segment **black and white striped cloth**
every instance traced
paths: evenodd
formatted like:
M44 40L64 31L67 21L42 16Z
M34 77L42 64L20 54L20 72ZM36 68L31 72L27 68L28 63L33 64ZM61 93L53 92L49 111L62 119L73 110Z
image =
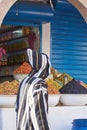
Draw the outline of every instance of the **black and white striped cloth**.
M32 71L27 77L22 80L20 84L18 93L17 98L17 106L16 110L17 114L17 130L50 130L48 120L48 98L47 85L43 79L47 78L50 72L50 66L49 57L48 59L47 55L41 53L37 53L37 52L30 49L27 49L27 52L29 63L32 67Z

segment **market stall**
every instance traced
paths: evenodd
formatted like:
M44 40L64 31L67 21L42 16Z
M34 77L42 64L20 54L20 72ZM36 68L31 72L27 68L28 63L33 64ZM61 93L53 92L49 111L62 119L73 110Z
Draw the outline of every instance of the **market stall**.
M87 119L87 114L86 116L87 110L87 106L58 106L54 107L49 107L49 119L50 125L52 130L71 130L73 124L72 124L74 119L78 119L76 118L80 119L82 118ZM5 99L5 102L2 104L0 104L0 130L16 130L16 119L15 104L14 106L15 102L16 96L11 97L10 95L8 98L6 96L3 97L3 95L1 98L1 96L0 95L0 100L1 102L2 98ZM8 106L6 102L7 98L10 102L10 105L9 102L7 101L9 105Z
M49 91L48 99L49 111L48 113L49 123L52 130L58 130L56 129L63 130L71 130L73 125L73 120L76 119L87 119L87 114L86 116L87 110L87 94L69 94L59 93L58 88L61 89L66 86L62 87L53 80L53 75L51 74L46 81L48 84L48 93ZM25 77L19 76L19 80L17 77L17 75L13 77L16 78L17 79L12 81L14 82L5 82L2 87L2 90L0 87L0 116L1 114L0 119L1 124L0 127L1 127L0 129L3 130L9 129L10 130L16 130L16 110L15 112L16 104L16 98L19 84L18 83L22 77L22 79ZM69 75L64 73L63 76L61 75L60 74L60 73L56 71L56 74L60 75L60 76L58 77L57 78L62 79L60 78L59 78L61 76L64 77L65 77L65 75L69 77L67 79L72 81L72 79ZM23 64L17 68L14 72L14 75L16 74L20 72L20 68L22 68ZM65 83L67 86L67 83L62 80L63 82L60 84ZM52 67L52 73L54 74L54 70ZM30 70L30 65L28 70L29 72ZM76 92L75 90L74 88L74 92ZM55 74L54 77L56 77L56 76ZM15 87L11 87L14 86L15 84ZM2 92L3 94L3 95L1 94ZM7 83L7 88L6 86ZM68 89L67 92L69 89L68 87ZM24 69L23 71L25 71ZM86 84L85 85L86 87ZM9 91L6 91L7 90Z
M57 107L55 104L55 106L51 104L49 104L49 119L50 125L52 130L71 130L73 124L72 123L74 119L81 118L87 118L87 105L86 107L87 102L78 105L78 102L73 102L76 103L72 105L69 104L65 105L67 104L62 104L59 102L58 102L57 103ZM0 130L16 130L16 117L15 106L16 96L15 94L11 95L11 93L9 95L5 95L8 91L4 91L4 92L3 96L1 93L0 100L0 122L1 122L0 126ZM15 87L12 88L12 87L12 83L8 82L8 84L11 84L11 85L9 85L10 89L10 90L8 89L10 93L11 92L13 91L11 89L17 88ZM65 101L70 101L67 103L72 103L73 100L71 99L72 95L71 94L70 98L67 98L69 99ZM59 96L58 100L59 101L59 98L60 100L62 96L63 95L58 93L57 95ZM56 97L56 93L54 97L51 101L55 101ZM64 80L66 84L67 80L66 76L65 76ZM87 96L85 99L81 98L84 100L86 100L87 98ZM85 95L81 95L84 97L85 97ZM72 78L73 77L69 78L72 79ZM74 101L76 101L75 99ZM52 103L54 102L50 102Z

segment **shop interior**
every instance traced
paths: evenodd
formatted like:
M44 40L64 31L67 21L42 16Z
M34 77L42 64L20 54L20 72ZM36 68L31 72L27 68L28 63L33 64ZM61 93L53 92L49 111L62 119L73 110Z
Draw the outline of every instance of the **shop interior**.
M39 27L23 26L6 25L2 25L0 29L0 48L2 48L2 51L5 50L6 54L4 55L3 56L0 60L0 82L8 81L12 81L14 79L13 75L13 71L20 65L24 62L27 62L27 58L26 53L27 48L30 48L35 50L39 52L40 50L40 31Z

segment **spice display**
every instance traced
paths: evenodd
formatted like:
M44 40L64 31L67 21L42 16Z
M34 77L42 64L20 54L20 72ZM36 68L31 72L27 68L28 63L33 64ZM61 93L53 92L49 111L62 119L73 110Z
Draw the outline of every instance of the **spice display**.
M86 88L79 83L79 82L74 79L73 79L61 88L59 89L60 93L67 94L87 94L87 88Z
M0 83L0 95L16 95L18 92L19 82L16 80L14 80L10 82L8 81L6 81L2 83Z
M60 93L59 90L62 86L59 85L61 84L59 84L55 81L51 79L49 79L45 82L48 84L48 93L51 94L56 94Z
M59 72L53 68L51 68L51 75L54 75L50 77L54 77L50 79L50 78L46 80L46 81L48 85L48 93L51 94L61 93L62 94L87 94L87 84L81 81L79 81L75 79L70 75L67 73L63 73L63 74Z
M81 81L78 82L87 89L87 84Z
M28 64L30 63L25 62L21 65L15 70L14 71L13 73L16 74L28 74L32 71L32 67Z
M68 74L66 73L61 74L58 78L57 76L54 80L58 81L57 82L62 84L63 85L67 84L67 83L73 79L73 77L72 77Z

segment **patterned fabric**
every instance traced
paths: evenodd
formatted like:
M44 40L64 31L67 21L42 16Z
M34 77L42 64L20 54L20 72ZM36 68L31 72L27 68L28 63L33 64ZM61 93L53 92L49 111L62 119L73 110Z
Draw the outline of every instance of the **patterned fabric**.
M16 108L17 114L17 130L48 130L50 129L48 123L48 116L47 118L48 110L48 98L47 85L44 81L43 79L47 78L50 72L50 63L48 58L47 55L38 53L35 51L30 50L32 49L28 49L27 51L29 63L32 67L33 68L31 73L20 83L19 89L17 97L17 110Z

